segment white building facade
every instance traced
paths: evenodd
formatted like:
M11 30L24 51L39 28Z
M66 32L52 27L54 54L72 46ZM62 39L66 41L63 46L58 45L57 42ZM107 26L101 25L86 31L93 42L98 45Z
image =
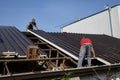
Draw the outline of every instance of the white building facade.
M81 19L69 24L62 27L61 28L61 32L64 32L77 33L93 34L104 34L118 38L120 38L120 5L115 5L117 6L114 6L110 8L108 8L95 14L89 16L85 18Z

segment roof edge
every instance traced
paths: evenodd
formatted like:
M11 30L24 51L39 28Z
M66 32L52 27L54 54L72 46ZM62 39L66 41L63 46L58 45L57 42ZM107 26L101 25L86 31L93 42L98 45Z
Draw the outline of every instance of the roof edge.
M99 57L97 57L97 60L107 65L111 65L111 63Z

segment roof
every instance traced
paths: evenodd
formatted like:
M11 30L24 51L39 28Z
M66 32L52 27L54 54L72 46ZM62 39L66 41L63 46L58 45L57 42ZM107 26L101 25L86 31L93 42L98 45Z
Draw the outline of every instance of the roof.
M120 63L120 39L119 39L105 35L88 34L70 33L54 33L46 32L39 30L34 30L36 31L32 31L32 34L36 35L36 36L49 42L49 44L53 45L54 47L58 48L66 54L77 59L78 57L79 49L80 47L79 43L80 39L84 36L88 37L92 39L94 48L96 53L96 56L103 59L104 60L108 61L108 62L113 64L114 63Z
M15 52L19 54L20 55L26 55L26 52L27 46L33 44L27 37L20 32L17 28L10 26L0 26L0 52L9 52L7 51L11 52Z

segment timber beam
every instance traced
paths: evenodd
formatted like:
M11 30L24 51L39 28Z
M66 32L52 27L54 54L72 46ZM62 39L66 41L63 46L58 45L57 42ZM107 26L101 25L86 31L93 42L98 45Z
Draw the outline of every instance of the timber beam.
M5 59L7 60L0 60L0 62L22 62L35 61L43 61L54 60L58 60L62 59L60 60L67 59L72 59L69 57L60 57L58 58L49 58L37 59L16 59L12 60L14 59L9 60Z

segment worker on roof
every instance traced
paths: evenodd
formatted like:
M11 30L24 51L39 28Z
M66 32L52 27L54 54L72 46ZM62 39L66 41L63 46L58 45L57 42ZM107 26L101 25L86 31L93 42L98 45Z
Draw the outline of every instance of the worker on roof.
M36 23L34 17L31 21L32 22L29 22L28 26L27 24L27 29L32 30L33 30L33 25L36 29L37 30L38 30L38 26L37 28Z
M83 60L85 56L87 56L88 66L91 66L91 51L93 55L94 60L96 58L94 49L92 44L92 40L89 38L83 37L80 42L80 47L81 45L80 49L79 58L77 68L81 67L82 65Z

